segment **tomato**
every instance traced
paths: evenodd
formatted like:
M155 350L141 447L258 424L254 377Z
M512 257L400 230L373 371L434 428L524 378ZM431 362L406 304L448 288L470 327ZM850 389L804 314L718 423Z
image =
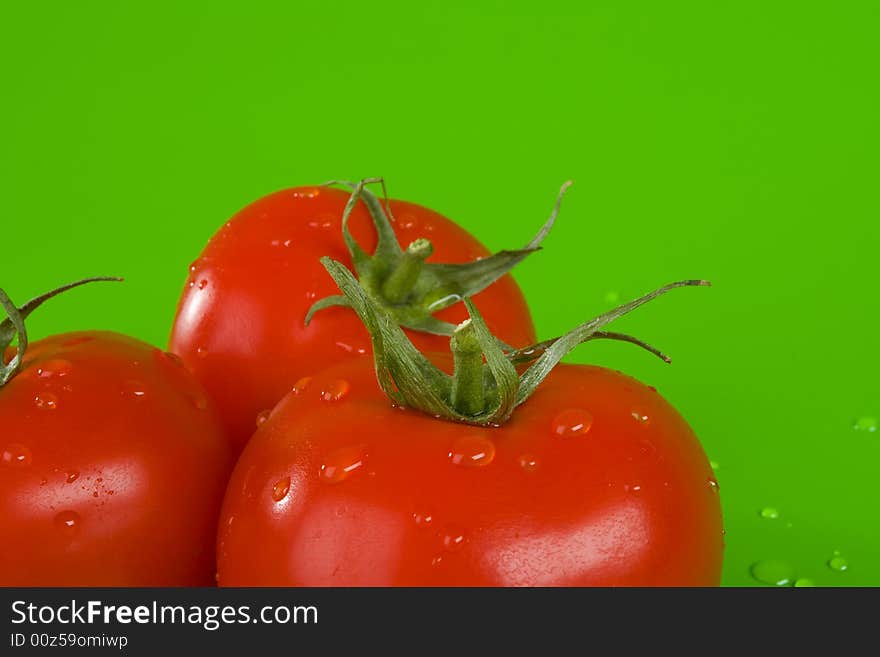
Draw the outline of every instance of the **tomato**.
M170 351L179 354L217 402L231 436L242 446L254 431L257 415L272 408L303 376L370 350L369 336L353 312L346 308L329 308L317 313L306 327L306 313L315 302L337 291L318 259L328 255L351 266L353 261L343 238L341 220L351 193L328 187L301 187L275 192L245 207L220 229L194 263L177 312L170 341ZM429 237L434 251L428 262L464 263L488 256L488 252L471 234L437 212L409 202L392 200L393 228L401 245ZM507 343L518 347L535 341L533 322L520 289L510 276L505 276L476 296L490 327ZM371 215L363 203L355 205L348 224L354 237L369 253L378 245ZM419 349L446 350L448 336L410 331L410 335ZM435 317L454 324L468 316L460 304L442 309Z
M612 321L674 288L709 285L703 280L674 282L584 323L559 338L512 352L504 352L471 299L463 300L469 317L457 326L449 343L452 355L427 357L418 351L394 320L341 263L324 258L322 262L371 336L374 356L351 359L301 381L265 420L240 457L226 492L218 537L218 580L221 585L382 586L718 585L723 547L718 485L699 442L685 421L654 389L615 371L586 365L559 365L561 359L577 345L599 337L631 341L669 359L635 338L603 329Z
M279 404L244 450L231 478L221 516L218 550L220 586L546 586L569 585L707 586L719 584L722 552L722 528L717 482L695 435L679 414L655 390L619 373L595 366L559 365L536 392L501 428L472 427L393 407L376 384L372 360L362 356L315 375Z
M52 336L28 345L20 369L0 389L1 462L0 473L0 586L194 586L214 584L216 520L234 454L214 408L200 384L186 370L179 359L136 339L108 332L79 332ZM15 352L10 350L4 360L8 364Z

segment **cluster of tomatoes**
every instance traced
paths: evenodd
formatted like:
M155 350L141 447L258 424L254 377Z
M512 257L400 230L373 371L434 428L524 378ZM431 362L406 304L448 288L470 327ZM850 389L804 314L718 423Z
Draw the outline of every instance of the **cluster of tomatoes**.
M0 326L0 586L256 586L715 585L719 580L723 545L720 506L709 463L689 426L655 390L617 372L590 366L556 365L574 344L599 337L642 342L604 329L606 323L663 291L625 305L557 340L538 343L524 295L506 272L539 246L552 221L525 249L490 254L472 235L442 215L410 202L379 200L361 184L288 189L266 196L243 209L217 232L191 267L167 351L115 333L92 331L56 335L28 344L24 318L55 292L18 307L0 290L7 318Z

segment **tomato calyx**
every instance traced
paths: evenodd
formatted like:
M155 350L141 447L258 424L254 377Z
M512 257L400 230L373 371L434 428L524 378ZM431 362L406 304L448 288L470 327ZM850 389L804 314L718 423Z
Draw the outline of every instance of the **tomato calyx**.
M25 323L26 318L46 301L64 292L88 283L106 281L123 281L120 277L93 277L73 282L52 290L32 299L19 307L13 302L5 291L0 287L0 304L8 316L0 324L0 354L4 354L18 335L17 345L11 358L7 363L5 358L0 361L0 388L7 384L22 368L25 353L28 347L28 336Z
M604 327L625 314L676 288L711 285L706 280L685 280L669 284L584 322L562 336L520 349L507 349L491 334L479 311L469 297L463 299L470 317L455 328L450 343L454 366L453 375L448 375L433 364L415 347L390 313L374 301L345 266L325 256L321 261L340 289L349 306L355 311L370 333L377 379L385 394L397 405L416 409L439 418L479 426L499 426L509 419L516 408L527 400L565 355L584 342L596 339L609 339L630 342L647 350L667 362L671 360L655 348L629 335L606 331ZM517 365L530 364L520 376Z
M384 179L367 177L359 182L331 181L325 185L343 185L352 190L342 217L343 238L352 258L355 272L363 288L376 304L393 317L398 325L425 333L452 336L456 326L434 317L435 313L478 293L505 275L529 255L541 249L541 244L552 228L558 214L562 198L571 183L567 182L561 187L550 216L533 239L521 249L503 250L485 258L462 264L428 263L424 261L433 254L433 246L427 238L416 239L404 249L399 244L392 225L393 219L384 189ZM377 235L377 245L373 255L367 254L350 233L347 223L359 200L364 202L371 216ZM351 307L351 300L344 295L333 295L317 301L308 311L304 322L308 325L315 313L332 306ZM386 200L384 204L365 187L370 184L381 184Z

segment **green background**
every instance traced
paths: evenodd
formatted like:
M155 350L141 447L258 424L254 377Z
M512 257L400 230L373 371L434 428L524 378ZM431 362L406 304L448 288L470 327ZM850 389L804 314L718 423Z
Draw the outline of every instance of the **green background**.
M709 277L716 287L676 291L617 324L673 354L670 367L627 345L590 343L572 357L617 367L657 387L690 420L717 466L728 532L724 584L754 585L748 569L756 561L778 558L818 585L880 585L880 531L877 478L880 432L854 429L857 418L880 417L878 290L878 4L871 2L645 2L437 3L189 3L62 2L6 4L0 22L2 255L0 282L19 301L62 282L92 274L124 274L125 288L92 287L56 301L33 318L32 334L107 327L164 345L187 266L213 231L242 205L278 188L339 178L385 175L393 196L420 202L457 219L492 248L524 244L547 214L561 182L575 180L545 251L523 264L518 273L543 337L552 336L621 300L678 278ZM848 560L849 570L837 573L825 565L836 549ZM780 511L775 521L759 515L768 505Z

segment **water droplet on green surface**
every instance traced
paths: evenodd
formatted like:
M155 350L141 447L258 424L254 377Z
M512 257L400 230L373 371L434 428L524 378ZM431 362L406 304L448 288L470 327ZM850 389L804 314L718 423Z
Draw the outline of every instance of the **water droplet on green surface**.
M830 569L839 572L843 572L847 570L849 566L847 559L840 555L839 551L835 551L834 556L828 560L827 564Z
M711 460L710 460L709 464L713 471L715 471L719 470L720 466L720 465L717 461Z
M857 431L873 433L877 431L878 422L875 417L867 416L863 416L856 420L853 428Z
M754 579L762 583L780 587L792 585L795 579L794 570L788 563L776 560L765 560L754 563L751 567L751 574Z
M794 587L814 587L815 583L811 579L807 578L798 578L794 583Z
M619 303L620 299L620 294L616 291L609 291L604 294L603 300L607 303L611 304L615 304Z
M776 508L772 507L765 507L760 511L760 515L762 518L774 520L779 518L779 512Z

